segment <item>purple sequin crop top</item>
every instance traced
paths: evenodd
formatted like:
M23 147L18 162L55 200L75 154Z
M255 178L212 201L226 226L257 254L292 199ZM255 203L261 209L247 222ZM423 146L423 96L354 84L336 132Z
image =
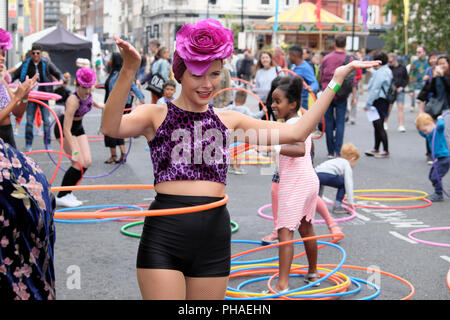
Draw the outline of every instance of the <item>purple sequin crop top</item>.
M74 117L81 117L83 116L91 110L93 106L93 98L92 94L85 100L83 100L79 97L77 93L75 91L74 95L78 98L79 102L79 106L77 110L74 115Z
M226 178L230 155L228 148L230 135L227 128L215 113L211 105L207 111L201 113L182 110L169 101L167 105L167 116L161 125L157 130L154 138L148 142L154 169L155 184L168 181L199 180L211 181L226 184Z

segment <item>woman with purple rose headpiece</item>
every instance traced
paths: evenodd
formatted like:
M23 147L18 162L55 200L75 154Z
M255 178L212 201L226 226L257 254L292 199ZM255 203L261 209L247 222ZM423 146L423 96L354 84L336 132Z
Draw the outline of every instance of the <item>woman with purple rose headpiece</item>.
M14 114L17 118L21 118L26 110L28 94L35 85L38 75L30 79L27 78L18 88L14 93L10 90L8 84L5 80L5 78L7 71L4 64L6 59L6 51L12 48L11 36L9 32L1 28L0 29L0 137L5 142L16 148L13 129L11 123L10 115Z
M95 106L103 109L104 105L93 100L92 91L96 81L96 74L93 69L82 67L76 73L76 91L66 99L65 112L58 117L63 129L63 140L64 151L68 154L72 156L72 165L66 172L62 181L62 186L75 186L82 177L82 172L77 163L77 160L82 166L84 174L91 165L91 154L87 136L86 135L82 123L83 117ZM56 205L68 207L74 207L81 206L82 202L77 199L71 191L60 191L56 197ZM55 124L54 129L55 138L60 142L60 133L58 128Z
M209 104L220 85L220 76L223 60L229 58L233 51L233 33L214 20L206 19L193 24L186 24L177 32L173 66L175 78L182 86L181 95L175 100L164 105L139 106L129 114L123 115L123 110L130 87L141 61L139 54L133 46L117 37L114 38L124 60L120 76L106 103L102 124L103 134L122 138L143 135L147 138L154 169L156 198L149 209L177 208L211 203L222 199L225 194L226 178L229 159L228 144L231 140L229 131L235 130L246 133L236 137L238 141L264 145L292 143L305 140L313 130L322 117L346 75L357 68L376 66L378 62L353 62L337 69L334 78L334 87L325 90L316 103L296 124L285 124L254 119L234 111L220 111ZM231 241L230 218L227 209L225 205L207 211L165 216L146 217L137 256L137 276L142 296L145 299L224 299L230 272Z

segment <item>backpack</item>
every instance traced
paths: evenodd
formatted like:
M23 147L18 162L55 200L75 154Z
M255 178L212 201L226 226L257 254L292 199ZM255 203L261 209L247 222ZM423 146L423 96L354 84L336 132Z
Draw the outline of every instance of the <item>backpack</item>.
M382 87L383 92L385 93L386 99L391 106L396 100L397 96L397 87L394 82L394 80L391 80L387 94L386 91L385 92L384 87Z
M343 84L342 82L341 88L337 91L336 96L338 98L345 98L349 96L353 89L353 85L356 74L356 70L354 70L345 78ZM346 55L345 61L344 61L343 65L345 65L349 63L350 57L349 55Z

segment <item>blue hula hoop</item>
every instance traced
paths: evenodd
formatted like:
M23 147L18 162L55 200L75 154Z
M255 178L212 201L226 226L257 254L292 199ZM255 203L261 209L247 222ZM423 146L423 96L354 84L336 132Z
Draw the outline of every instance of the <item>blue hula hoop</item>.
M262 297L245 298L248 300L258 300L275 298L292 293L296 293L299 291L307 289L319 283L324 281L337 272L341 268L344 263L346 259L346 251L341 247L335 244L330 243L317 241L319 243L336 248L341 252L342 258L339 264L332 271L322 278L319 279L304 286L287 291L287 292L269 295ZM253 293L251 292L239 291L239 290L227 287L227 290L235 292L239 292L244 294L247 293ZM226 297L227 300L243 300L240 298ZM231 270L230 275L238 271L245 270L241 269L239 270ZM296 243L303 243L303 241L300 241ZM249 264L251 262L246 262Z
M320 294L310 295L294 295L289 297L304 298L317 298L336 297L345 296L358 293L361 289L360 283L370 286L376 290L376 292L369 296L358 299L359 300L371 300L377 297L381 292L380 288L374 284L365 280L349 276L350 281L357 287L353 290L340 293L326 294L318 295ZM317 243L331 246L340 250L343 256L341 263L333 270L325 276L314 282L300 288L290 290L282 294L268 295L263 297L247 298L245 300L262 300L277 297L291 293L297 292L310 287L316 283L321 282L327 279L341 268L346 258L346 252L342 247L328 242L317 241ZM269 280L272 276L265 276L247 280L239 284L236 289L228 287L227 290L235 292L245 293L247 292L240 290L246 285L260 281ZM278 269L278 267L274 267L258 266L256 265L251 267L239 269L230 273L231 274L235 272L248 270L265 269L269 268ZM235 243L239 243L260 244L260 241L242 240L231 240ZM253 261L261 261L260 263L278 259L278 257L266 259L256 260ZM226 297L227 300L243 300L239 298ZM290 277L304 277L304 275L291 274ZM232 264L241 264L241 262L232 262ZM248 261L244 264L254 264ZM241 257L239 257L232 259L235 260Z

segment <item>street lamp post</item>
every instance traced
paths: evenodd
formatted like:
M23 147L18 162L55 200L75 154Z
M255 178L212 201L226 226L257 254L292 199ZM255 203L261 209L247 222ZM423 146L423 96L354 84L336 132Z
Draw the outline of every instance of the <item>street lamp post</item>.
M241 0L241 32L244 32L244 0Z

